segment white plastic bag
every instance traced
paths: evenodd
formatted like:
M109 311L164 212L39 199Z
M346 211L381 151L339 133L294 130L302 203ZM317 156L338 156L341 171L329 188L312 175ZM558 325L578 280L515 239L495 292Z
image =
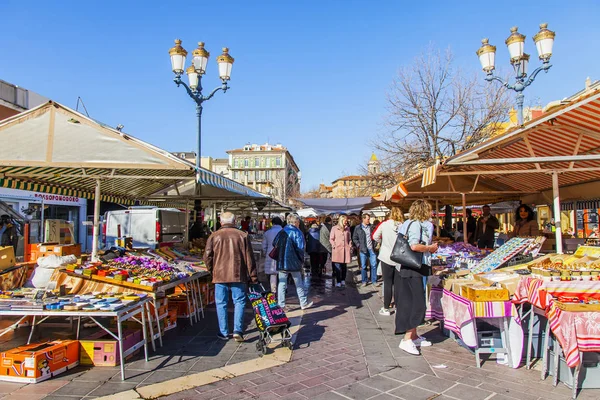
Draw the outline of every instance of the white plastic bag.
M25 287L45 288L50 281L52 275L56 269L64 265L75 263L77 262L77 258L73 255L62 256L50 255L51 256L41 257L36 261L38 265L35 269L30 281L26 283Z

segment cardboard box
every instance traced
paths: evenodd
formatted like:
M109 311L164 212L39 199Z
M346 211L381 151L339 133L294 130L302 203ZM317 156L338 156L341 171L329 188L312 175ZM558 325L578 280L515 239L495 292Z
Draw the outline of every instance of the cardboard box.
M12 246L7 246L5 247L0 247L0 270L4 270L14 266L16 262L15 258L14 249Z
M190 314L194 312L193 306L190 299L190 307L188 307L188 303L185 297L176 297L171 297L169 300L169 306L177 309L177 318L189 318Z
M488 285L492 285L496 283L500 284L500 286L508 291L511 297L516 291L516 289L521 278L519 275L511 276L504 274L496 274L488 273L490 274L475 275L474 278ZM494 278L494 275L498 275L497 279Z
M506 301L510 299L510 297L507 289L503 288L492 288L482 283L481 284L463 285L461 296L471 301L476 302L501 301Z
M453 278L451 279L444 279L443 282L443 288L447 290L452 291L452 288L455 283L459 284L464 283L470 283L474 282L472 280L464 279Z
M44 228L45 232L45 240L62 244L72 244L74 241L74 230L73 223L64 220L56 219L46 219Z
M115 366L120 363L119 346L119 342L103 330L80 341L80 361L81 365L107 366ZM143 345L143 337L141 329L131 329L123 332L123 347L125 352L131 349L134 351L140 349ZM131 354L125 357L126 360L134 354Z
M6 381L26 383L37 383L48 379L78 365L79 365L79 341L73 340L56 340L56 341L37 343L18 347L7 351L0 354L0 380Z

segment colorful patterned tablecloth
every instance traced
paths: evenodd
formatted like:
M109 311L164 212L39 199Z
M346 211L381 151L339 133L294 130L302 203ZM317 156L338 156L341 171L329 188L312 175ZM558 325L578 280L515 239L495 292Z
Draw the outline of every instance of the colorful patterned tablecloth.
M426 317L444 320L444 327L456 333L468 347L478 347L475 322L476 318L488 318L492 319L509 318L507 336L510 343L513 363L512 367L517 368L520 362L523 346L523 332L515 305L511 301L497 302L473 302L445 289L437 287L432 287L429 296L429 305ZM503 329L502 325L497 323L498 328Z
M537 278L523 277L519 282L513 301L517 303L527 302L545 310L551 328L563 350L568 367L575 367L581 362L579 352L600 352L600 312L576 312L560 310L555 303L554 299L560 296L572 296L583 295L600 299L600 281L545 281Z
M600 300L600 281L549 281L531 277L522 277L517 286L513 301L519 304L526 302L534 305L539 308L546 309L549 307L549 301L553 298L557 298L561 296L584 296Z

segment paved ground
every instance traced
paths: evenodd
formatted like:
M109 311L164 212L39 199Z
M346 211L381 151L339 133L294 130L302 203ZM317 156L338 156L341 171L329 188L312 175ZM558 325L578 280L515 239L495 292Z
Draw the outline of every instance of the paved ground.
M423 349L423 357L410 356L398 349L399 338L393 334L393 317L380 316L381 299L374 287L357 289L351 284L345 289L332 288L330 280L323 281L312 279L311 296L316 304L315 308L305 311L296 339L291 361L272 368L252 368L255 372L230 375L226 379L179 392L161 399L312 399L459 399L503 400L510 399L570 399L571 390L562 384L553 388L550 378L540 382L538 370L513 370L489 360L479 369L475 367L474 356L453 341L443 336L435 324L419 331L435 343L433 347ZM118 368L78 368L64 375L36 385L23 385L0 383L0 397L8 399L57 399L64 400L89 399L121 392L114 399L123 399L129 393L139 397L129 389L161 386L171 392L177 390L175 380L187 376L196 379L198 372L205 371L209 374L225 366L243 365L258 359L255 348L256 332L250 324L248 342L240 344L230 341L226 343L216 340L216 319L214 311L209 311L205 322L192 328L183 325L166 335L164 347L152 355L148 363L139 359L127 364L127 382L121 383ZM578 399L600 399L600 390L583 390ZM292 286L288 294L288 307L297 308L297 300ZM252 314L248 309L247 318L251 320Z
M488 359L481 368L476 368L473 355L454 341L443 336L436 325L425 328L419 331L435 343L432 347L423 349L423 357L410 356L398 348L399 338L393 334L393 318L378 315L381 302L379 294L371 288L359 289L349 287L345 289L323 290L313 299L318 300L317 307L305 312L301 328L298 332L292 361L284 365L184 391L162 398L166 400L197 399L309 399L313 400L346 399L466 399L497 400L520 399L528 400L555 399L569 399L572 391L560 382L556 388L551 385L551 377L541 382L539 371L521 368L516 370L499 365ZM578 399L600 399L600 390L583 390Z

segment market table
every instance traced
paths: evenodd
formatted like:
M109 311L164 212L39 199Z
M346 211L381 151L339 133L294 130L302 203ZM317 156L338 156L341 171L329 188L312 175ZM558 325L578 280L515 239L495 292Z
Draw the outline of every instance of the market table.
M487 302L473 302L440 287L432 287L429 296L429 309L426 316L444 321L444 327L457 334L466 345L475 349L476 360L479 367L479 354L487 351L479 347L476 323L476 319L488 319L492 321L500 320L496 325L500 330L504 348L496 348L486 352L507 353L508 365L514 368L518 368L520 363L523 345L523 331L518 313L514 304L509 301Z
M600 281L582 280L561 281L557 280L553 281L530 277L522 277L518 284L515 292L513 301L518 304L527 302L540 308L545 309L549 306L550 299L565 296L570 297L577 296L581 296L600 300Z
M93 322L119 342L120 366L122 380L125 380L124 367L124 363L125 357L131 354L142 346L144 347L145 360L148 361L147 335L146 328L146 312L149 317L149 306L150 298L146 297L113 311L102 311L98 310L92 311L45 310L0 310L0 316L17 316L21 317L16 323L0 331L0 337L16 328L17 325L26 318L33 317L31 328L27 344L31 342L35 328L49 318L54 317L73 317L77 318L77 325L76 338L78 341L80 330L81 318L90 318ZM127 350L123 351L123 336L122 321L132 319L142 325L143 341L137 343ZM112 317L116 318L117 324L117 336L98 320L99 317ZM136 317L141 314L141 320Z
M551 327L564 352L567 365L573 368L580 364L580 352L600 352L600 312L577 312L561 310L556 304L555 299L560 296L585 296L600 300L600 281L550 281L529 277L523 277L518 284L513 301L518 304L526 302L545 311Z
M112 279L96 276L88 276L72 273L65 270L56 270L49 281L56 282L57 287L66 285L72 288L69 294L80 294L92 292L102 292L109 291L113 293L131 292L136 293L144 293L150 296L154 309L154 316L158 322L163 316L158 315L158 300L165 296L166 291L175 288L182 286L185 294L189 310L195 310L189 314L190 325L193 325L193 319L199 322L200 314L204 319L204 311L200 280L210 275L207 271L200 271L196 272L190 276L183 278L154 287L133 284L128 282L122 282ZM149 324L151 341L153 350L156 350L155 341L157 338L162 348L162 334L160 325L157 321L157 332L154 334L154 328L152 323Z

